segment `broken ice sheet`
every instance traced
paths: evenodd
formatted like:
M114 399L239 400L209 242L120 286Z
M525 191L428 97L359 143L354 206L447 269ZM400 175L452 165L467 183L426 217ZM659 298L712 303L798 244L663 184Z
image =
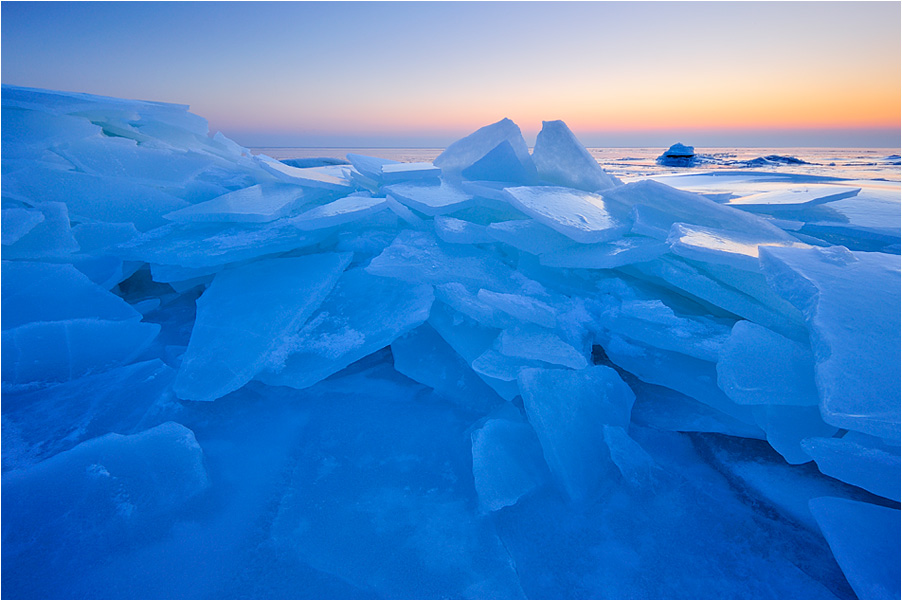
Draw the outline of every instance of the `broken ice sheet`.
M372 197L365 193L356 193L346 197L338 199L329 203L312 208L292 219L291 223L300 230L316 230L349 223L376 213L388 208L385 197Z
M432 287L427 284L411 284L393 279L371 275L362 268L355 268L344 273L319 309L297 333L287 332L280 343L267 358L267 368L256 377L268 384L305 388L343 369L352 363L390 344L397 338L427 320L434 298Z
M316 199L318 195L313 191L307 190L295 185L278 183L260 184L230 192L210 200L192 205L165 215L168 220L182 222L268 222L288 215L297 208Z
M632 236L621 238L604 243L572 246L558 250L540 253L540 264L552 267L592 269L610 269L634 263L650 261L662 255L670 250L668 245L652 238L641 236Z
M174 387L176 393L181 399L211 401L240 388L264 368L265 362L285 336L297 330L319 306L335 285L351 258L350 254L325 253L300 257L263 260L220 272L197 302L197 318Z

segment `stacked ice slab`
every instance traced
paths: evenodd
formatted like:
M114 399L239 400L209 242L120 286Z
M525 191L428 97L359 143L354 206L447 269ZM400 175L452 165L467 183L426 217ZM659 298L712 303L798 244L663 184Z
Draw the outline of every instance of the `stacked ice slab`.
M180 409L196 401L214 401L243 389L308 388L389 347L394 369L475 417L470 435L473 479L480 513L489 516L549 486L577 508L603 503L613 486L653 495L668 479L630 429L712 433L767 441L803 483L810 481L812 460L821 473L868 492L854 498L811 496L816 487L786 485L769 500L779 507L806 505L858 596L898 596L900 437L900 262L897 241L883 252L861 252L799 232L808 217L804 207L787 220L741 203L726 204L647 179L624 184L604 171L562 121L545 122L531 154L517 125L505 118L450 145L432 164L411 164L351 154L346 165L298 168L243 149L219 134L209 137L206 122L180 106L3 86L2 313L4 561L53 545L49 530L28 528L76 515L83 528L71 541L73 553L89 531L115 541L137 537L134 523L153 524L209 486L201 449L190 430L177 423ZM70 491L64 498L46 494L56 483Z

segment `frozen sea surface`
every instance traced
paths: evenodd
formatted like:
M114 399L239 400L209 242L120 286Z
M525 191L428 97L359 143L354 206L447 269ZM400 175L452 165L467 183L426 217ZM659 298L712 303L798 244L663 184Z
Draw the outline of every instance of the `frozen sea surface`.
M899 149L697 149L692 168L663 167L654 161L664 149L585 149L563 121L548 121L530 150L515 123L504 118L442 149L243 149L181 106L3 86L2 103L2 585L4 598L900 598L900 206Z

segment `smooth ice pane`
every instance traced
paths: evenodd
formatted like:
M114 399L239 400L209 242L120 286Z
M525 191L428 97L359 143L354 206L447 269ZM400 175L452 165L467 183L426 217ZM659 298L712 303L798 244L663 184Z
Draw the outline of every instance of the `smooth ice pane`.
M537 137L532 157L537 169L540 179L552 184L594 192L604 190L622 184L618 179L604 172L600 165L589 153L563 121L543 121L543 126Z
M351 195L311 209L299 215L291 220L292 224L302 230L315 230L349 223L376 213L387 208L386 197L371 197L367 195Z
M133 320L115 321L96 319L74 319L62 321L29 323L3 332L3 344L2 377L4 384L16 385L43 382L63 382L91 373L96 373L130 363L150 344L160 331L159 324L138 322Z
M480 181L491 181L533 183L535 179L534 171L521 161L510 142L503 141L477 161L461 171L461 176L467 180Z
M259 184L251 187L234 191L204 202L198 203L165 215L166 219L179 222L268 222L288 215L297 208L316 198L315 194L291 184Z
M540 485L546 477L543 467L542 450L533 428L524 421L516 421L505 419L490 419L480 428L471 433L474 484L479 498L480 511L492 512L515 504L523 496Z
M628 224L614 218L607 208L605 200L597 194L562 187L542 186L505 188L508 199L514 207L529 215L541 223L578 242L585 243L605 242L619 237L628 230Z
M831 548L836 559L859 599L895 599L900 597L900 547L899 543L900 519L900 510L834 497L823 497L810 500L810 508Z
M31 322L45 322L84 318L94 318L112 320L140 320L140 314L119 297L100 287L71 265L17 261L3 261L2 266L3 287L2 292L3 330L10 329Z
M843 247L804 249L762 248L762 267L771 285L784 297L800 309L807 318L816 363L815 368L821 411L826 423L899 441L900 432L900 262L898 256L877 253L851 252Z
M625 237L605 243L573 246L550 252L540 253L540 263L550 267L595 269L610 269L634 263L650 261L669 251L668 245L652 238L638 236L636 237Z
M409 183L395 184L384 188L384 192L409 207L429 216L443 214L473 206L475 197L465 192L455 185L442 180L441 184Z
M721 350L720 357L717 363L718 385L734 402L745 405L784 405L805 406L818 404L818 395L814 378L814 356L809 348L756 324L742 320L736 323Z
M343 274L320 308L299 331L286 333L267 361L267 369L257 377L269 384L306 388L390 344L397 338L425 321L428 317L434 298L432 287L427 284L411 284L393 279L371 275L358 267Z
M503 330L499 338L501 354L508 356L541 361L574 369L581 369L588 366L586 358L575 348L565 342L551 330L534 326L525 326L516 328Z
M282 344L285 336L294 333L319 306L335 285L351 258L350 254L325 253L300 257L264 260L220 272L197 302L197 316L190 340L174 386L176 394L182 399L212 401L242 387L262 369L271 353Z
M505 118L498 122L481 128L468 136L451 144L432 163L441 168L444 174L459 174L464 170L478 162L502 144L507 143L517 161L516 165L511 165L510 172L526 172L532 179L536 178L535 166L529 154L527 145L518 126L509 119Z
M845 438L809 438L802 441L801 446L808 455L813 458L822 473L889 499L900 501L900 456L898 447L881 448L877 446L866 446Z
M569 370L528 368L520 372L518 383L529 422L536 431L548 466L570 499L576 501L588 501L602 490L614 467L609 460L610 456L604 438L603 429L605 425L627 427L635 396L613 369L601 365L581 370Z

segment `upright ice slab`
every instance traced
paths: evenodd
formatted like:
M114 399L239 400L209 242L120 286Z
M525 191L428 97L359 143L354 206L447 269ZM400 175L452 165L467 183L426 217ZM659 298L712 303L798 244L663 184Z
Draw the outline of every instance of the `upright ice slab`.
M543 121L542 128L537 137L532 157L537 169L540 179L552 184L593 192L601 191L622 184L618 179L606 173L575 136L563 121Z
M900 432L900 265L898 257L880 253L851 252L842 246L821 249L763 248L761 258L763 268L772 286L806 315L816 362L815 369L821 412L825 421L837 427L850 429L898 441ZM867 294L862 291L862 282L867 282Z

